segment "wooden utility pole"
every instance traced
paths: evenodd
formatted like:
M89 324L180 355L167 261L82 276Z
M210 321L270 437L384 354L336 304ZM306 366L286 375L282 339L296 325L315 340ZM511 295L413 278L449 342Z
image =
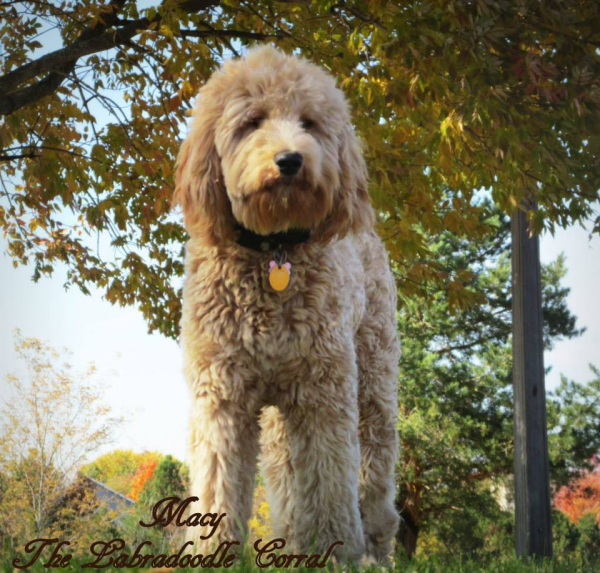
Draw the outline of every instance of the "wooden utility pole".
M516 552L518 557L552 557L552 537L550 503L549 461L547 438L546 405L543 353L543 334L541 288L541 273L538 235L530 236L526 212L517 209L511 219L512 243L513 346L514 420L515 448L515 490ZM526 207L530 210L536 210L536 204L530 201Z

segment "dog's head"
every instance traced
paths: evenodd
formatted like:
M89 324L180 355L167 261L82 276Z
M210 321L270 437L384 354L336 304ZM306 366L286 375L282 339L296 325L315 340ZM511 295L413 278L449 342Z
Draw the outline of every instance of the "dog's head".
M366 168L343 94L325 71L303 59L285 54L269 45L251 49L243 59L229 61L203 86L197 99L190 133L181 148L176 167L174 200L183 206L186 227L190 235L201 237L212 245L233 238L235 222L261 235L293 229L310 229L315 240L325 241L371 227L373 218L367 191Z

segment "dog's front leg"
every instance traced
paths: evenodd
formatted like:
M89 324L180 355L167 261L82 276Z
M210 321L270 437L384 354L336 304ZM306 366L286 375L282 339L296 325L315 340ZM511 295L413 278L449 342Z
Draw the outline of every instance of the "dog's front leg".
M234 401L221 399L212 393L196 397L192 405L190 436L190 495L200 498L192 507L192 512L212 513L217 515L226 514L208 539L201 539L211 533L210 527L188 527L186 539L194 541L194 550L204 552L224 541L238 541L243 544L247 533L247 523L251 513L253 489L257 463L259 420L248 401Z
M358 433L357 377L353 348L340 352L340 342L332 345L339 354L318 359L319 363L311 367L311 375L317 374L316 378L299 380L298 399L290 403L284 414L288 431L294 477L294 514L292 519L291 544L295 551L324 553L335 541L342 541L344 545L336 548L333 553L344 560L359 560L364 551L364 542L358 502L358 480L360 461Z

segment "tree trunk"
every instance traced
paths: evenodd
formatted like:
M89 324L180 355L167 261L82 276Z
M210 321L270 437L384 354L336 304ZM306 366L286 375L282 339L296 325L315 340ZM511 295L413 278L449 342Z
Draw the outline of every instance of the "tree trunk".
M515 461L516 556L552 557L551 492L550 488L544 363L541 273L538 235L530 235L526 211L516 210L512 217L513 352ZM526 209L535 211L537 207L533 199L528 199Z
M416 551L419 530L420 528L409 511L405 509L400 511L401 521L396 536L398 547L402 546L409 558L412 558Z

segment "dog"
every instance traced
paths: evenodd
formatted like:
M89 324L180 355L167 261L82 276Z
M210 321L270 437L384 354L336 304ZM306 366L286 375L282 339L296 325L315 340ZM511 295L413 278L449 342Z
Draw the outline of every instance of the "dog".
M385 248L374 230L374 216L367 189L367 170L344 96L328 72L304 59L267 45L251 48L243 58L228 61L202 86L194 107L192 124L176 161L174 203L181 206L188 235L181 329L184 370L191 395L189 460L191 491L201 511L227 515L214 537L206 541L195 529L187 534L198 546L245 537L259 457L275 531L294 552L326 551L337 540L336 556L342 560L387 559L399 519L394 504L397 454L397 390L399 346L396 334L396 289Z

